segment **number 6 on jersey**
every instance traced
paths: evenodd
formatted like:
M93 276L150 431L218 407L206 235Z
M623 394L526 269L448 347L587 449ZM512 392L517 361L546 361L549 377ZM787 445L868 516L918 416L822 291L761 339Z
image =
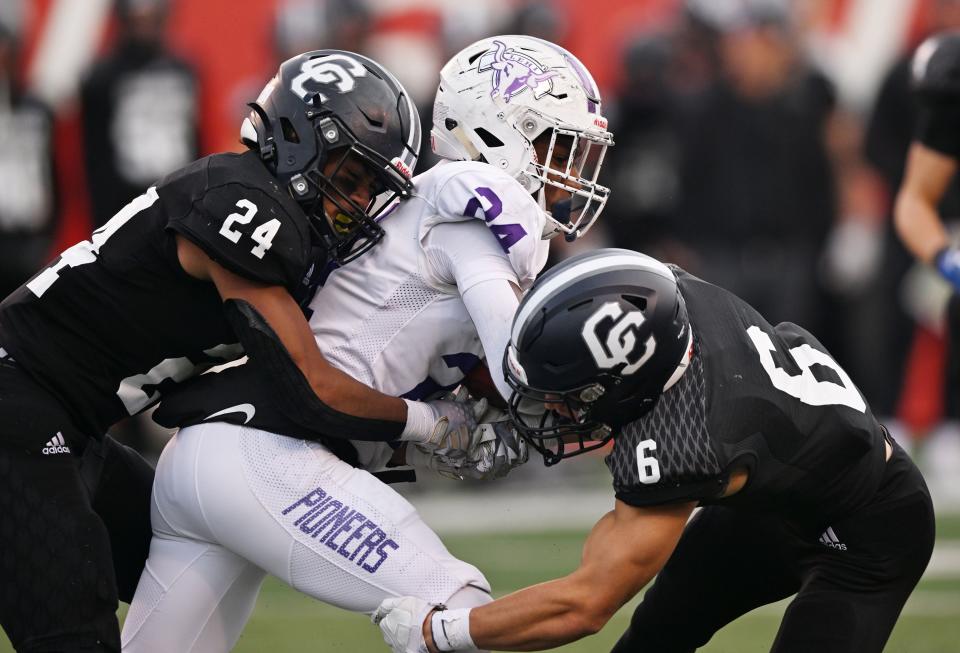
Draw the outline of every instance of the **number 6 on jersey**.
M244 225L249 224L258 211L257 205L246 199L242 199L235 203L237 207L244 210L243 214L233 213L228 216L218 232L232 242L237 243L242 235L241 231L231 228L234 223ZM272 246L272 242L281 225L279 219L272 219L257 227L249 236L257 245L250 252L261 260L268 249Z
M657 449L657 443L652 439L647 439L640 441L637 445L636 450L639 480L643 484L654 484L660 481L661 477L661 473L658 461L652 454Z

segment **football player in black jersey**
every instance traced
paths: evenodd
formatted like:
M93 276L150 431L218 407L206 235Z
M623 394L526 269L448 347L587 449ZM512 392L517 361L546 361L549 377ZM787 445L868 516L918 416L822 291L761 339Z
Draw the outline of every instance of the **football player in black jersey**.
M909 152L903 180L897 195L894 211L895 224L901 239L913 255L923 262L934 266L956 289L960 289L960 249L951 242L937 208L946 193L957 169L960 150L960 32L943 32L929 38L917 48L911 63L912 84L920 105L920 116Z
M599 521L586 541L580 567L567 577L527 588L472 611L437 608L410 597L386 600L374 615L393 650L418 650L426 637L430 651L481 649L542 651L599 631L612 615L657 575L614 652L688 653L706 644L719 628L756 607L792 596L772 651L879 653L932 553L935 520L929 494L917 467L887 435L844 370L826 352L814 336L791 322L772 326L750 306L727 291L636 252L608 248L569 259L538 280L517 310L505 367L513 389L511 412L518 430L551 464L614 439L614 447L606 461L615 481L616 507ZM548 418L529 424L517 409L524 400L547 404Z
M407 93L390 73L370 59L342 51L315 51L287 60L257 99L240 133L250 151L209 156L167 176L124 208L88 240L73 246L2 302L0 316L0 623L18 651L119 651L116 599L132 597L150 541L149 496L152 470L133 453L102 435L121 418L144 411L176 384L214 365L245 355L271 379L277 405L286 408L290 419L320 434L361 433L372 439L455 443L475 426L471 412L452 402L418 404L379 394L330 366L321 355L299 304L329 264L344 264L376 244L384 233L377 223L394 201L408 196L420 141L419 118Z

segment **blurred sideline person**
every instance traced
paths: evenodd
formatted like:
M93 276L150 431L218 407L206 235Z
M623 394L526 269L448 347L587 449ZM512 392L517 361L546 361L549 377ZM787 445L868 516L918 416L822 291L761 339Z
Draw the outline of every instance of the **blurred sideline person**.
M102 435L119 419L148 409L177 384L217 364L247 355L260 374L269 375L278 404L293 421L326 433L384 440L401 438L440 444L474 429L473 415L453 402L417 403L383 395L334 368L322 357L298 302L310 296L312 271L324 269L328 260L344 263L367 251L382 238L382 207L371 204L374 195L409 197L421 126L406 93L391 74L371 60L342 51L318 51L288 60L255 103L245 132L257 146L244 154L213 154L170 175L133 200L87 240L72 246L2 302L0 313L0 505L5 506L0 541L4 561L0 569L0 623L18 651L82 650L118 651L117 599L131 599L150 545L149 496L154 471L133 451Z
M688 266L741 296L776 322L791 316L817 328L827 315L816 266L836 213L836 188L825 135L836 110L833 84L802 54L789 0L691 0L685 4L695 20L712 27L720 66L714 81L704 87L695 100L670 108L682 118L678 201L664 235L672 251L686 256ZM835 329L824 330L823 337L832 336Z
M0 192L0 297L4 297L30 277L49 257L54 233L60 220L59 196L54 161L54 116L50 108L26 91L18 74L22 53L20 38L21 20L15 4L11 3L6 11L0 11L0 145L0 176L4 180Z
M960 115L960 31L945 31L930 37L917 48L910 63L911 82L919 103L919 114L902 181L895 202L894 215L897 232L908 251L922 263L931 266L949 285L950 299L938 295L939 287L929 282L921 288L925 296L913 299L917 306L947 307L944 312L935 308L927 311L930 329L939 332L946 316L948 352L946 365L949 375L947 404L950 409L956 407L956 397L948 396L956 390L960 328L960 250L945 221L957 218L939 213L947 199L955 199L955 177L960 150L960 126L956 123Z
M544 266L551 237L577 238L589 229L605 205L609 191L596 182L604 150L612 143L592 77L572 54L550 43L522 35L484 39L465 48L443 68L434 106L433 145L446 160L415 179L412 197L392 209L381 246L355 263L332 271L308 308L313 333L330 362L381 391L413 399L426 399L476 376L487 359L502 406L511 393L501 367L518 298ZM220 651L230 649L239 638L267 572L310 596L345 609L370 613L387 597L414 594L432 602L467 607L489 602L489 583L475 567L455 559L404 498L371 473L401 464L454 477L495 478L527 459L506 418L478 430L465 457L436 449L328 439L316 442L274 410L267 379L242 366L199 377L165 399L154 417L167 426L184 426L166 447L159 463L152 504L154 535L151 552L123 630L124 651ZM345 428L342 436L357 437L359 431Z
M932 265L956 289L960 289L960 250L951 240L937 208L955 174L960 153L960 127L956 124L960 111L960 31L937 34L917 47L911 65L912 81L922 106L914 139L911 145L903 180L896 199L895 222L900 237L913 255L923 262Z
M200 99L197 75L190 64L170 51L163 41L171 0L116 0L115 12L118 26L117 42L111 51L98 61L82 84L81 103L86 174L95 228L99 228L131 200L144 192L158 179L188 164L200 155L198 120Z
M777 652L879 653L932 553L935 520L928 490L917 468L875 419L856 386L811 333L787 321L774 327L742 300L677 268L630 250L607 249L573 258L540 278L518 308L507 356L511 416L519 432L550 464L592 448L584 440L615 441L607 462L614 479L616 507L599 521L585 542L581 566L567 577L524 589L477 609L448 610L416 598L387 599L375 615L388 644L397 652L423 650L425 636L431 652L469 649L544 650L595 633L656 575L614 652L688 653L706 644L718 629L754 608L794 595L771 650ZM545 402L554 418L532 422L516 410L522 400ZM687 523L697 505L706 506Z

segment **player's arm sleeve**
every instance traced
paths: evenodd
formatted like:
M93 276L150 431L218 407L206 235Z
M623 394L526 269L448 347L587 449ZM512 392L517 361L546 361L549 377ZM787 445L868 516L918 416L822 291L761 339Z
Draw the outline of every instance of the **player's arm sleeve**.
M546 218L532 197L516 181L499 171L492 168L481 175L474 171L465 171L455 175L445 182L437 196L437 215L421 225L421 241L436 222L451 223L463 223L484 226L514 271L522 288L527 288L545 264L546 250L542 235Z
M655 486L633 485L620 485L615 483L616 498L628 505L636 507L647 507L688 502L697 502L714 499L723 491L726 483L725 478L714 477L708 478L677 480L668 480L662 484Z
M925 104L920 107L915 134L915 139L929 148L960 160L960 130L956 127L960 118L960 101L954 101L949 103Z
M445 223L435 226L426 237L424 247L432 274L456 286L480 338L493 381L504 400L508 401L511 393L502 369L503 354L509 341L511 324L518 304L519 278L509 258L486 227L477 221L461 223Z
M680 427L655 440L644 434L633 438L623 434L615 440L614 450L605 462L613 475L616 498L630 506L645 507L686 502L711 501L723 493L728 480L728 475L715 456L708 451L711 444ZM673 412L664 416L664 411L650 413L645 419L683 420Z
M261 190L237 183L228 183L205 191L199 198L195 198L188 211L169 220L168 228L188 239L202 249L209 258L236 275L264 284L292 288L297 285L308 266L311 251L308 228L302 216L292 215L274 199Z

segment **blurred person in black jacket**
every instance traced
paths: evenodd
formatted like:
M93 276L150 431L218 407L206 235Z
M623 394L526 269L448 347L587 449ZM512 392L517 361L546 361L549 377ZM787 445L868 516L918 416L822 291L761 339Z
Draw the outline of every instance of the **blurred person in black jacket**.
M3 180L0 190L0 299L6 296L31 276L47 259L59 214L53 151L54 117L49 108L25 91L16 75L19 56L18 13L11 10L0 17L0 176Z
M826 131L834 106L834 92L830 82L803 59L793 35L789 3L784 0L721 0L692 2L688 5L719 32L720 76L700 97L683 140L680 205L673 229L677 239L692 249L697 259L685 263L693 269L743 297L775 323L791 317L828 336L835 332L820 325L824 316L816 272L817 260L835 215L835 184L826 146Z
M612 111L611 122L617 129L617 147L610 151L611 186L619 190L611 196L606 219L603 225L618 246L641 250L681 264L690 264L689 254L672 235L680 198L680 178L683 134L695 101L701 97L705 88L715 82L717 73L717 34L694 11L686 10L674 30L639 34L628 42L623 55L624 78L618 100Z
M365 0L282 0L277 7L273 37L277 61L281 62L301 52L320 48L349 50L360 53L366 52L367 44L373 24L373 16Z
M102 225L133 198L140 195L159 178L199 157L198 130L199 91L196 73L188 63L169 51L164 42L165 25L169 10L169 0L116 0L116 13L119 27L116 45L93 69L83 84L81 92L84 145L88 185L93 211L94 228Z

